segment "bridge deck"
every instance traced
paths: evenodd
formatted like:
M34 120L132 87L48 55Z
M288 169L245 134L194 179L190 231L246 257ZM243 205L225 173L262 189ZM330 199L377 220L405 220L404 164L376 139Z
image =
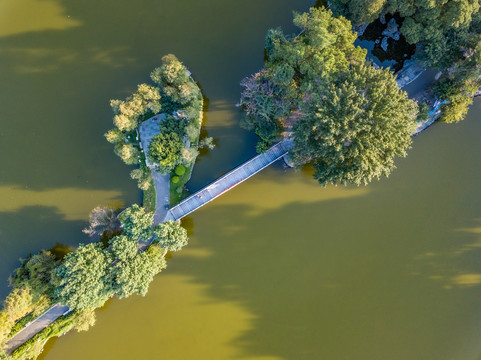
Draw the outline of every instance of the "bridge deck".
M292 147L292 142L287 139L276 144L262 154L260 154L249 160L189 197L170 209L167 214L165 220L178 220L199 208L247 179L287 154L288 150Z

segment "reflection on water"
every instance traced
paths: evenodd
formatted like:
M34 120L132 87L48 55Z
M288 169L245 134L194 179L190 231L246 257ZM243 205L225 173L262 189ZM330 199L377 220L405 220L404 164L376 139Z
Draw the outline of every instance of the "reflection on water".
M275 167L267 169L184 220L193 240L180 254L173 254L167 269L155 280L147 296L111 302L99 312L97 325L87 333L73 333L49 343L42 359L179 359L308 360L317 359L392 360L419 359L427 360L480 359L481 305L479 227L481 197L479 156L480 106L477 102L466 121L457 125L437 125L416 139L408 158L399 160L391 177L366 187L319 187L307 174ZM60 0L56 2L39 1L35 4L55 4L57 10L38 14L45 21L55 23L50 17L70 15L77 25L0 37L2 78L0 104L2 124L0 143L2 170L0 177L0 277L5 280L19 258L61 242L67 246L88 240L81 232L91 207L114 200L137 202L139 193L128 175L130 169L119 161L101 135L112 126L108 99L124 97L143 81L165 53L173 52L188 65L209 100L205 122L207 133L218 141L218 147L199 159L189 189L196 190L254 154L254 136L238 128L240 114L235 105L239 98L239 80L262 66L265 29L281 24L290 33L291 9L306 10L311 1L280 0L242 1L91 1ZM13 11L21 13L26 5L19 0Z

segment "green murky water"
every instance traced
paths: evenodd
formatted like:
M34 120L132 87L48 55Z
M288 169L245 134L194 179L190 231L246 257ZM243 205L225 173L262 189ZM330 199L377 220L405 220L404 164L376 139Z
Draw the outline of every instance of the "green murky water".
M481 353L481 171L480 161L481 103L477 101L465 122L457 125L437 125L415 139L413 148L390 178L362 188L319 188L307 174L286 171L279 166L267 169L185 220L192 233L190 246L172 258L167 269L153 283L147 296L111 302L99 312L96 326L87 333L73 333L48 343L42 359L110 359L375 360L479 360ZM200 159L189 187L197 189L254 154L254 137L237 127L240 116L234 105L238 97L240 79L263 65L263 37L267 28L279 25L290 31L291 10L307 10L310 1L141 1L132 2L110 1L5 0L0 3L0 117L0 152L2 167L0 174L0 279L6 279L18 258L58 242L73 245L86 240L81 233L90 209L100 203L138 201L139 193L128 177L129 168L121 164L101 135L111 126L108 99L127 95L158 63L163 54L174 52L188 65L209 99L205 130L218 141L218 148ZM9 291L4 281L0 291L2 297Z

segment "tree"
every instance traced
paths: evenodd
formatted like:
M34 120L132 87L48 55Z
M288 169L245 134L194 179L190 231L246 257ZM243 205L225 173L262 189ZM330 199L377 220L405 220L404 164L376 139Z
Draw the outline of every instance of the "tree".
M243 109L246 115L241 124L242 127L248 130L255 130L256 133L263 141L268 143L273 142L281 131L283 126L280 119L287 116L291 110L291 104L287 99L287 91L286 87L276 85L270 79L270 75L265 69L242 80L240 85L244 88L241 94L241 99L237 105Z
M140 168L132 170L130 174L131 178L137 180L139 189L144 190L144 191L149 189L152 185L152 179L150 171L146 166L142 164Z
M12 320L5 310L1 310L0 313L0 349L3 349L3 345L7 339L12 327L14 324L14 320ZM0 354L1 356L1 351Z
M356 25L368 23L374 20L381 14L398 14L403 19L400 30L409 44L419 44L422 49L420 54L427 66L443 68L449 67L450 60L446 62L446 58L452 59L453 54L459 52L458 39L461 34L466 32L479 15L480 0L450 0L442 1L420 0L413 1L405 0L331 0L331 7L333 14L346 16Z
M95 324L96 320L95 314L95 310L93 309L87 308L87 309L80 311L76 320L75 325L75 329L79 332L86 331Z
M120 227L120 222L118 218L118 211L106 206L96 206L91 212L89 216L89 227L81 230L95 240L99 240L102 235L107 232L108 237L117 232Z
M86 245L80 244L76 250L66 255L63 263L55 270L57 287L55 291L55 295L60 303L68 305L72 309L82 309L101 307L112 294L110 271L110 266L111 260L106 252L104 252L100 243L91 243Z
M33 298L31 293L31 289L26 287L22 288L17 288L13 290L6 298L4 302L4 310L10 319L14 321L21 318L31 311L33 303Z
M200 89L190 77L186 67L172 54L162 57L162 65L154 70L151 74L151 78L162 90L163 99L165 107L171 110L180 106L184 107L192 103L196 99L201 99Z
M374 178L378 179L383 175L387 176L394 167L394 157L406 155L406 150L411 144L411 136L414 130L417 107L414 101L408 99L407 94L399 89L393 75L388 70L377 70L367 65L356 65L325 89L320 88L311 94L310 99L303 110L305 116L294 125L294 147L291 152L293 159L298 166L310 161L315 170L315 177L321 185L353 183L359 185L368 183Z
M154 230L153 230L156 241L158 241L160 247L164 250L164 254L168 251L178 251L182 249L188 243L188 239L187 232L178 222L171 221L167 221L154 227Z
M157 84L161 87L168 85L178 86L188 82L189 76L185 67L177 58L174 54L169 54L162 57L161 62L161 66L153 70L151 74L151 79Z
M117 143L114 147L114 152L123 160L125 164L130 165L138 164L140 153L139 149L135 146L129 143Z
M444 76L436 83L433 90L440 99L446 101L442 108L442 117L445 122L457 122L463 119L467 113L469 108L473 101L472 98L481 86L481 36L476 34L466 39L462 45L463 53L461 57L446 71Z
M110 104L114 113L114 125L121 131L131 131L136 128L140 117L147 113L154 115L159 113L161 109L160 101L161 97L158 88L144 84L139 84L136 92L129 97L125 101L119 100L111 100Z
M136 204L135 204L125 210L120 216L120 220L122 227L122 234L131 239L135 241L142 239L148 240L152 233L153 215L151 212L147 212L144 207L140 207Z
M15 270L9 279L10 284L15 288L30 288L32 297L34 302L41 300L40 297L43 295L50 297L53 295L54 287L52 283L52 277L54 269L61 263L56 258L51 252L42 250L39 254L31 255L26 259L21 259L21 266Z
M112 272L115 292L119 298L127 297L135 293L143 296L147 293L148 287L154 276L162 270L165 266L165 262L162 258L160 251L148 250L145 252L138 252L138 243L124 236L118 236L111 241L110 249L114 262L112 266Z
M182 150L184 147L182 140L177 133L171 132L173 133L161 133L152 137L151 141L149 145L147 154L149 161L157 165L160 171L163 173L171 171L175 166L181 162L182 158Z
M125 135L122 131L117 128L115 128L110 130L106 133L103 135L106 137L107 141L113 144L124 143L126 139Z
M211 137L206 137L202 139L199 142L198 148L208 148L209 150L213 150L215 147L214 139Z

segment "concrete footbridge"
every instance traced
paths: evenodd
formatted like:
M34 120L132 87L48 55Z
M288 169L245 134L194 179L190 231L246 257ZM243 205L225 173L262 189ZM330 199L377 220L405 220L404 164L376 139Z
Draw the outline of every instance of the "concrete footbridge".
M286 155L294 143L290 140L283 140L270 148L265 152L254 157L247 161L192 195L182 201L170 209L168 211L164 221L171 220L179 220L189 214L241 183Z

